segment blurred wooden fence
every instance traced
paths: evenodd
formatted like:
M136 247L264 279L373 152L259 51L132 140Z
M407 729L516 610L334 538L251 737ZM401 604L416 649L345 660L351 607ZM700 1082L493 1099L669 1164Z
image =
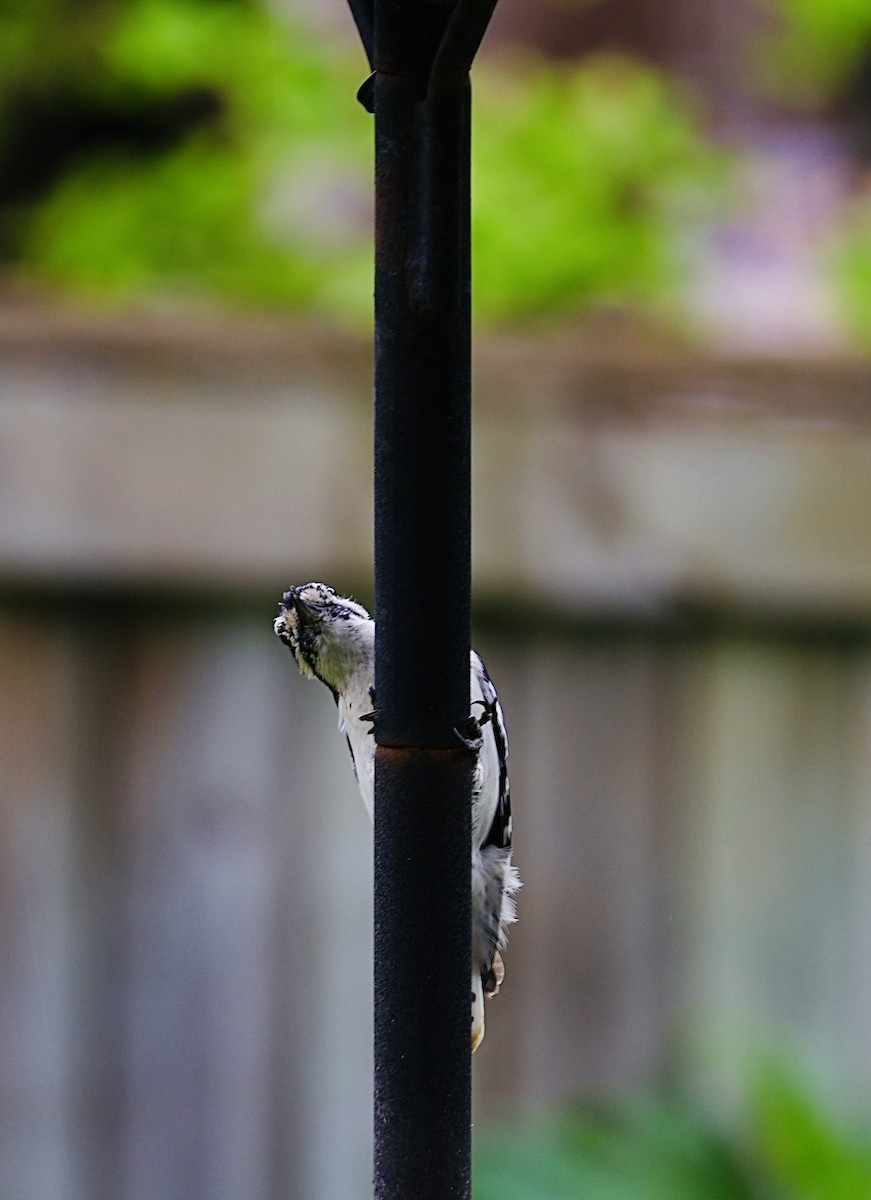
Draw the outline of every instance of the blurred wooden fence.
M278 595L287 584L321 576L368 597L370 463L367 353L314 331L111 325L7 311L0 319L0 1196L21 1200L349 1200L367 1192L369 1168L370 837L326 691L304 683L270 630ZM478 392L475 544L481 618L477 638L505 699L512 737L518 859L526 882L503 995L490 1006L487 1040L476 1060L477 1121L677 1075L717 1094L735 1083L737 1050L754 1036L782 1036L861 1096L871 1069L871 943L871 459L865 367L695 363L654 352L527 345L481 347Z

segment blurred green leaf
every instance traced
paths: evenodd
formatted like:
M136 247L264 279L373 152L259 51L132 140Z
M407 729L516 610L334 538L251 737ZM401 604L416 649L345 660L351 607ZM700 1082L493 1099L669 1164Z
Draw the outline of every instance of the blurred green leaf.
M851 1129L833 1118L795 1073L782 1063L768 1062L756 1071L750 1089L750 1118L754 1151L766 1174L793 1200L866 1200L871 1194L871 1144L866 1133Z
M766 5L772 19L772 24L756 45L756 78L763 92L813 107L837 93L868 50L871 42L871 7L866 0L768 0Z
M579 1110L530 1129L481 1139L475 1150L476 1200L574 1200L585 1195L601 1200L754 1200L759 1196L735 1151L717 1131L684 1108L648 1099L625 1104L608 1113Z
M867 194L859 196L842 228L839 248L835 255L834 270L849 325L857 343L866 347L871 346L871 198Z
M483 317L498 320L581 310L591 302L652 302L669 296L681 276L680 232L686 221L711 213L712 198L723 191L724 161L706 141L688 99L657 70L619 57L603 55L571 67L507 61L501 70L482 71L478 82L473 164L474 199L473 224L478 309Z

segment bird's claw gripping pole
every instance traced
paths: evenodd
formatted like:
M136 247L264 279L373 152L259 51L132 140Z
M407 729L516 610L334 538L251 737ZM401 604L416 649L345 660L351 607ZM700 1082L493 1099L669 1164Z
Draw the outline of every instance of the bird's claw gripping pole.
M375 1015L374 1189L376 1200L467 1200L470 1195L470 805L474 756L455 732L468 726L470 710L470 430L469 71L496 0L348 0L372 70L358 97L375 116L376 241L375 292L375 590L376 594Z

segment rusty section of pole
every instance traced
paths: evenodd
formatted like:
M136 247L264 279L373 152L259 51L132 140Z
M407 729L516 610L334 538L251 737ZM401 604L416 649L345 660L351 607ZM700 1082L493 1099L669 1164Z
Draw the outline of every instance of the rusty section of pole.
M375 116L376 241L375 294L375 526L376 710L375 831L375 1200L468 1200L471 1194L470 935L470 804L474 758L457 735L470 714L470 493L471 359L469 189L470 163L470 97L468 71L496 0L349 0L373 73L358 95Z

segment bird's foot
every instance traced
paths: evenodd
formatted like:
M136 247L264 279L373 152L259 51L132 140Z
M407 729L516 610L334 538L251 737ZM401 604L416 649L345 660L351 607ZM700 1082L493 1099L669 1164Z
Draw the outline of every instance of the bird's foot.
M483 741L481 723L471 714L460 727L455 727L453 732L465 748L476 755L482 749Z

